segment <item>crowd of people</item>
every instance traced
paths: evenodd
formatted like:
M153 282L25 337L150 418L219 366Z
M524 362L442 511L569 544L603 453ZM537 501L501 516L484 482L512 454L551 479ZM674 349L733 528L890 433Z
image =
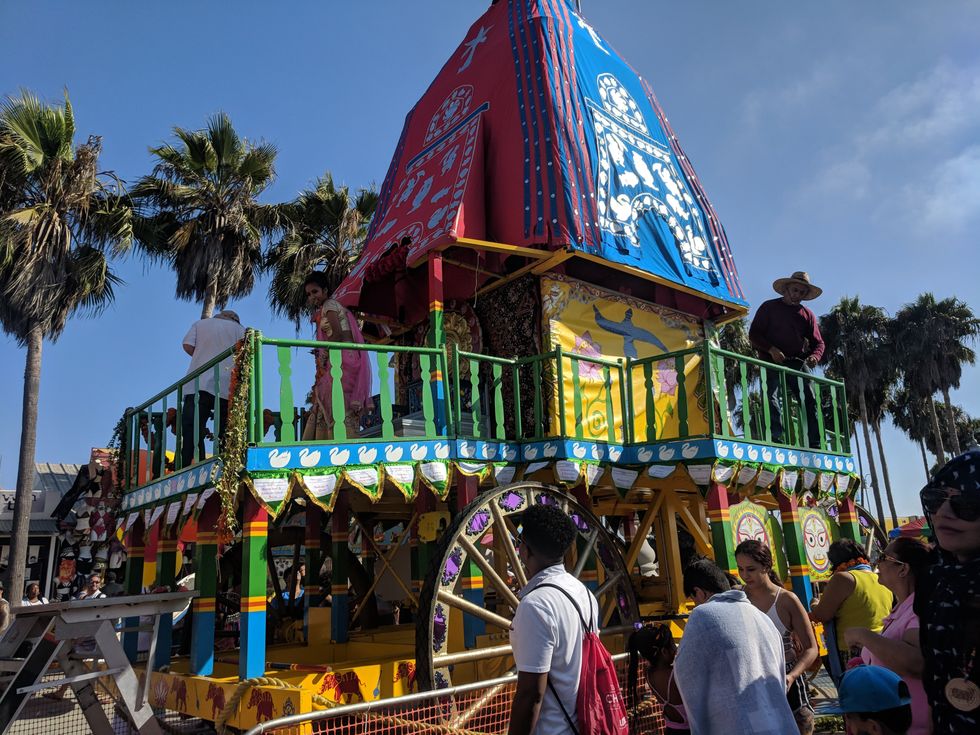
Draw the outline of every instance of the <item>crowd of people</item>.
M980 667L975 666L980 639L980 449L974 449L950 461L919 494L936 543L901 537L891 540L873 567L858 544L844 538L830 546L834 573L808 613L802 602L774 575L772 551L760 541L744 541L735 550L740 584L734 588L726 572L709 559L697 558L683 570L684 593L695 603L678 646L667 624L647 624L628 638L629 665L626 689L628 720L619 732L635 732L643 691L638 675L642 661L646 687L660 705L669 735L772 734L813 733L814 719L805 674L813 668L820 654L812 623L822 622L836 644L825 662L837 685L838 701L849 735L977 735L980 731ZM596 600L585 586L565 570L563 557L577 535L570 519L556 506L530 508L523 519L519 550L531 576L520 597L511 635L518 676L509 735L578 733L575 720L581 653L583 611L596 611ZM551 589L537 589L558 586L573 598Z

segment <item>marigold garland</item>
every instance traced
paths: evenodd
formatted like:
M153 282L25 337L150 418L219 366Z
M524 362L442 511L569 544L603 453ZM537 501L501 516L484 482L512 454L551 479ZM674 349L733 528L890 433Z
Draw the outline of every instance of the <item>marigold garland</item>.
M235 360L229 383L230 402L221 455L224 470L215 487L220 498L222 511L218 519L217 530L219 543L226 544L231 542L237 530L237 522L235 504L241 477L245 469L244 462L248 441L249 409L249 392L253 362L254 342L254 330L248 329L244 338L236 345Z

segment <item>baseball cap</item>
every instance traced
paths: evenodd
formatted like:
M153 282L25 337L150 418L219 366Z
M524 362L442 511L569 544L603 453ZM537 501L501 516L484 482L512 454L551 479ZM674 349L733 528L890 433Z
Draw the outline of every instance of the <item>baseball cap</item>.
M865 665L856 667L845 673L838 687L838 707L826 711L833 714L880 712L912 704L908 687L897 674L881 666Z

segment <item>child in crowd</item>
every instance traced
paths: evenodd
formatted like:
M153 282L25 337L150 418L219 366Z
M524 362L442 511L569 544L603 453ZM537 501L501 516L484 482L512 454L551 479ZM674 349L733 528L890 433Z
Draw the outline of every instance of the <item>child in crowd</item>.
M894 672L879 666L861 665L845 673L838 688L839 706L835 713L843 715L848 735L905 735L911 725L912 717L910 692L904 681Z
M673 681L673 664L677 649L668 625L654 625L641 628L632 633L627 644L629 656L628 683L628 706L631 713L631 733L635 733L638 684L637 680L639 657L642 656L646 663L646 675L648 686L662 706L667 730L672 735L689 735L690 731L683 702L679 691Z

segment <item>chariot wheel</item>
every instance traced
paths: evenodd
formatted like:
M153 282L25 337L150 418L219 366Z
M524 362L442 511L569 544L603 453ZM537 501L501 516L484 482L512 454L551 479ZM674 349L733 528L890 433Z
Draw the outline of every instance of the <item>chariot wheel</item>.
M638 618L636 599L618 545L599 519L563 491L534 482L519 482L482 493L455 517L438 542L420 596L416 640L416 681L421 690L446 688L452 685L498 677L512 670L514 665L508 633L518 604L517 592L527 583L527 572L515 548L523 511L535 504L554 504L568 514L579 532L565 560L566 568L588 586L598 598L603 636L627 633Z

